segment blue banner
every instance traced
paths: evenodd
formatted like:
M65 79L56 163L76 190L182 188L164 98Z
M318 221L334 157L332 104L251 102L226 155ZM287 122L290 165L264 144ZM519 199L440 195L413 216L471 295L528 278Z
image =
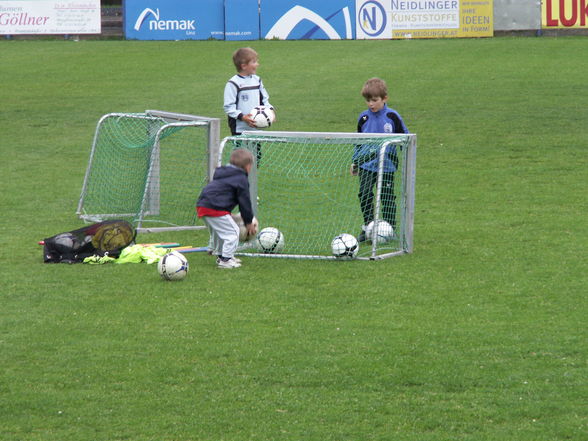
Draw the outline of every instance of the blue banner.
M192 39L196 40L217 39L223 40L225 34L224 11L224 0L200 0L196 1L184 0L124 0L124 30L126 39L153 40L183 40Z
M355 39L355 0L283 0L279 1L271 0L261 0L261 38L270 39Z
M258 0L225 0L225 40L259 40L260 36L259 9Z

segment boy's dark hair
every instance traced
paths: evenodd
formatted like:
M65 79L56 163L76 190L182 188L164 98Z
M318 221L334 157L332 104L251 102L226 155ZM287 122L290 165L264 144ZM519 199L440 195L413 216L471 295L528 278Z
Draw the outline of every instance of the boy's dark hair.
M257 59L258 55L256 51L249 47L244 47L246 48L241 48L237 50L233 53L233 62L237 70L237 71L241 71L241 66L248 63L253 60Z
M246 166L253 163L253 156L251 152L245 149L240 148L235 150L231 153L230 160L230 164L231 164L244 170Z
M388 96L388 92L386 82L379 78L372 78L367 80L362 89L361 93L363 97L367 100L374 98L384 98Z

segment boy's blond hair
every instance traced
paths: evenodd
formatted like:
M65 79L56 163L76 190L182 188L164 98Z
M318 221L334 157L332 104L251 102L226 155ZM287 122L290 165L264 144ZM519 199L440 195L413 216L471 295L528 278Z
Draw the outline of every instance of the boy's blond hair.
M241 66L250 62L250 61L257 60L258 56L257 52L253 49L249 47L244 47L246 48L241 48L237 50L233 53L233 62L237 70L237 71L241 71Z
M231 153L230 160L230 164L231 164L244 170L246 166L253 163L253 157L252 153L248 150L240 148L241 149L236 149Z
M387 86L385 81L379 78L372 78L367 80L362 89L361 93L363 97L367 100L374 98L386 98L388 95Z

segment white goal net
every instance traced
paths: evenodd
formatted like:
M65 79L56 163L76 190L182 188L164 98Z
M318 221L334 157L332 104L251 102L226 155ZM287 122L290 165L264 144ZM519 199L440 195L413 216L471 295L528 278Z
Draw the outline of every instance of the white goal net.
M412 252L415 186L416 134L375 134L254 131L226 138L220 144L219 165L227 163L232 149L245 148L253 152L256 162L249 177L254 211L259 221L259 228L272 227L279 229L285 240L284 248L277 254L266 254L259 250L255 240L241 244L239 252L257 256L332 259L331 241L338 235L346 233L361 239L363 228L370 220L377 225L387 222L394 230L384 237L359 242L358 258L374 260ZM351 173L352 162L356 162L356 171L368 160L376 167L360 195L361 170L356 176ZM363 151L370 158L359 161L353 156L356 151ZM372 193L373 199L368 198L365 189L373 182ZM394 163L394 172L390 174L389 163Z
M125 219L135 224L138 231L147 232L205 228L195 215L195 204L200 192L209 180L218 160L218 154L220 126L219 119L147 109L144 113L111 113L103 116L98 122L76 214L85 221L96 222L111 219Z

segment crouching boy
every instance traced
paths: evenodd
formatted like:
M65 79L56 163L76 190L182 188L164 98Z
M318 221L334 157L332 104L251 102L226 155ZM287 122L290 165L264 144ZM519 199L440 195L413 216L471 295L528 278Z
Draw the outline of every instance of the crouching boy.
M252 223L253 215L248 178L253 162L253 155L246 149L237 149L232 152L229 165L216 168L212 181L204 187L197 202L197 216L202 218L210 233L209 252L217 257L217 264L219 268L236 268L241 266L241 260L234 257L239 241L239 228L231 216L232 210L238 205L243 220L248 234L255 234L255 227Z

